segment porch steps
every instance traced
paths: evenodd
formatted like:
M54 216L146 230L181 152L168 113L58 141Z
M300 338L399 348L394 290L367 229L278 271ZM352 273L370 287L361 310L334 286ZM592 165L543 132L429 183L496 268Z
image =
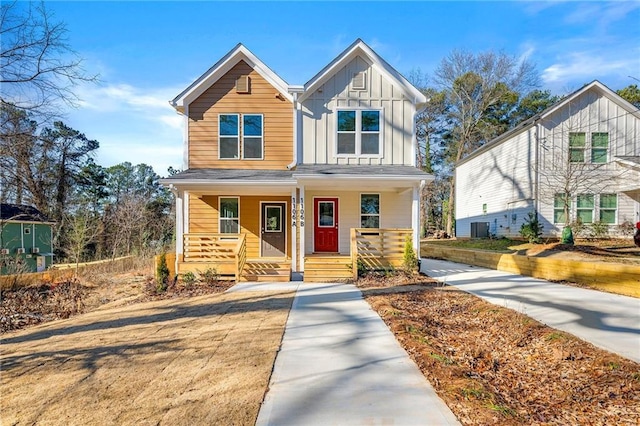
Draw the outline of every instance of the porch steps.
M291 261L283 259L270 259L248 259L245 264L240 280L245 282L249 281L256 282L289 282L291 275Z
M347 255L310 255L305 256L304 269L304 282L330 282L338 280L342 281L348 279L352 278L353 274L351 268L351 257Z

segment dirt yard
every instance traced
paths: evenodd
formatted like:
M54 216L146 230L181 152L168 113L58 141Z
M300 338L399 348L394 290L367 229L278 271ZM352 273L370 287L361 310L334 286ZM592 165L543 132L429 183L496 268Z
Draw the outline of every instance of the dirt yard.
M293 297L293 293L242 292L160 300L99 309L86 314L2 335L0 391L2 398L2 424L154 425L159 424L182 425L206 424L253 425L267 386Z
M603 425L640 425L640 365L595 347L570 335L545 326L518 312L488 303L476 297L450 287L444 287L427 277L412 279L387 279L379 277L358 282L366 299L384 320L442 398L464 425L527 425L558 424Z

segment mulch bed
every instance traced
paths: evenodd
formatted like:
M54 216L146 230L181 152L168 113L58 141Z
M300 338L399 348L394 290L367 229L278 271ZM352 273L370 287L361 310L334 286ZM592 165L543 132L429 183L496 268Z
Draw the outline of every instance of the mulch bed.
M384 320L436 390L464 425L533 425L539 424L640 425L640 364L600 349L571 335L548 327L518 312L488 303L472 295L441 284L427 277L419 276L413 281L402 275L396 282L392 277L368 277L355 283L362 289L366 299Z

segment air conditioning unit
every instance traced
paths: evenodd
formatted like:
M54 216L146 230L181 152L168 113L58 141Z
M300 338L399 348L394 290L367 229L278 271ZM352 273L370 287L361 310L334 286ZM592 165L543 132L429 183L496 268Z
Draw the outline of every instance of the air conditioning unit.
M31 252L31 253L36 254L40 252L38 251L40 251L38 247L32 247Z
M8 255L9 253L9 249L5 249L7 248L3 249L0 249L0 255Z
M17 248L16 251L17 254L23 254L25 253L25 249L23 248Z

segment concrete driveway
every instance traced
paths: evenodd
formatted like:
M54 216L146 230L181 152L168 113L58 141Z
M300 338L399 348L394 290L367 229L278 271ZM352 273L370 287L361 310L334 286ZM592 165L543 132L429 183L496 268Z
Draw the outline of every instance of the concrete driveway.
M553 283L540 279L446 261L423 258L421 262L421 272L450 285L473 294L495 304L513 309L554 328L568 332L603 349L616 353L633 361L640 362L640 299L572 286Z

